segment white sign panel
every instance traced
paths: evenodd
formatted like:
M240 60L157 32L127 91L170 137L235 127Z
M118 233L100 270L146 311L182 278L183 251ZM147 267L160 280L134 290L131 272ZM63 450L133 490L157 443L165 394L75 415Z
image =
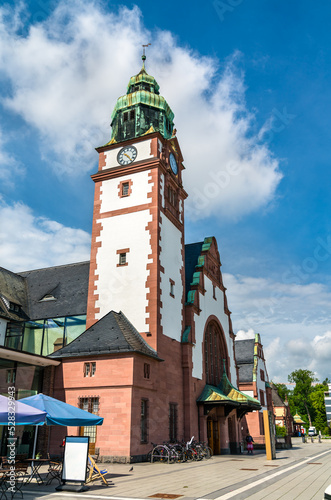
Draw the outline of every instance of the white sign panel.
M89 436L67 436L65 440L64 461L63 460L62 479L63 481L84 482L86 481L87 467L87 463L89 440Z

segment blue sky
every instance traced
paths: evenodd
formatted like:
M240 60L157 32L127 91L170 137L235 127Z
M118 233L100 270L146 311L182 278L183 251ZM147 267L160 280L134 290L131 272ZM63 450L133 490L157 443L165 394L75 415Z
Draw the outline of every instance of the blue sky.
M225 283L235 331L242 337L258 332L262 335L270 378L286 382L288 372L298 368L310 368L322 379L330 375L331 339L330 303L331 287L330 169L329 120L331 108L329 19L331 8L328 2L291 1L223 0L202 3L186 2L132 3L102 2L49 2L43 0L28 3L9 2L0 6L0 86L0 169L1 191L0 219L1 265L16 271L88 259L92 212L93 184L89 176L96 171L97 155L94 149L110 138L110 116L117 98L125 92L129 77L140 70L141 44L149 42L147 69L159 82L161 90L175 113L175 122L186 165L184 182L189 195L186 207L186 242L200 241L204 236L215 235L218 241Z

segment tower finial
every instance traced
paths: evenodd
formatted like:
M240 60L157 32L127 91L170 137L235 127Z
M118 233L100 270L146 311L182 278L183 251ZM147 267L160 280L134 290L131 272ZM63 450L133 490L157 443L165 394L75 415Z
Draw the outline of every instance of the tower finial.
M143 60L143 67L145 70L145 59L146 61L145 48L146 48L151 45L151 43L147 43L149 44L142 45L143 49L142 62Z

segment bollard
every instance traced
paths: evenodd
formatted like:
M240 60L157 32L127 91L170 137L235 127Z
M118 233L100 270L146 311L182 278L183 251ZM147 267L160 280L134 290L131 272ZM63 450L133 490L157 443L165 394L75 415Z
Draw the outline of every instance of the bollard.
M305 435L302 435L302 442L305 443Z

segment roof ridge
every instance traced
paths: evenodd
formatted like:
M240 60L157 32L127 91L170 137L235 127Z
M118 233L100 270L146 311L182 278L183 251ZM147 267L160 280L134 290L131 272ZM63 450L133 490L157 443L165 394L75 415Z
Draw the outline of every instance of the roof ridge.
M130 333L134 335L137 341L143 346L149 350L155 355L157 355L157 353L145 340L134 326L125 315L121 310L119 313L114 312L115 318L121 330L126 341L131 345L127 336L127 332L122 330L120 322L121 320L124 324L124 327L130 330Z
M56 266L49 266L41 268L27 270L25 271L20 271L12 274L16 274L23 278L27 278L24 276L20 276L23 274L30 273L32 272L45 270L59 268L64 267L68 267L85 264L89 264L91 262L88 260L86 261L76 262L72 263L55 265Z

